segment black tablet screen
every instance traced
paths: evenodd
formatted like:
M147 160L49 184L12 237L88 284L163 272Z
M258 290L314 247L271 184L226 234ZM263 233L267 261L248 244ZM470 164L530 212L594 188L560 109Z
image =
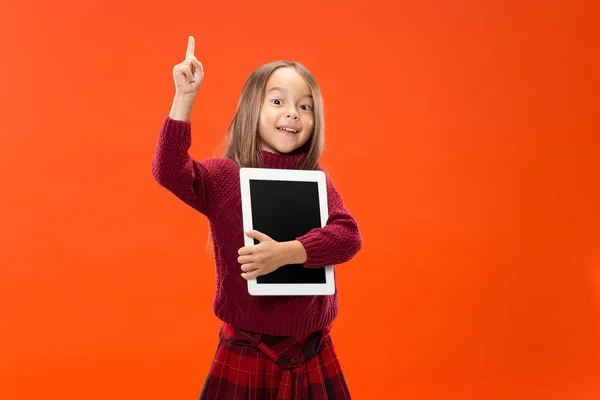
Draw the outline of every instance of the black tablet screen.
M250 189L253 229L266 234L277 242L291 241L307 233L312 229L321 227L318 186L317 182L279 181L255 180L250 179L249 183ZM305 268L300 264L282 266L274 272L257 278L257 284L270 284L301 283L311 284L326 283L325 276L325 268ZM258 245L259 241L255 239L254 243Z

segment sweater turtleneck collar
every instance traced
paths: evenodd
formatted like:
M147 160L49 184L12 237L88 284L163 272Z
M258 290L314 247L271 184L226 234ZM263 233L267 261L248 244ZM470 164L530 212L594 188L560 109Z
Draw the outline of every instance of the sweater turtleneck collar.
M277 154L267 151L263 150L260 152L263 163L263 168L280 169L298 169L298 168L302 161L306 158L307 154L305 153L279 154Z

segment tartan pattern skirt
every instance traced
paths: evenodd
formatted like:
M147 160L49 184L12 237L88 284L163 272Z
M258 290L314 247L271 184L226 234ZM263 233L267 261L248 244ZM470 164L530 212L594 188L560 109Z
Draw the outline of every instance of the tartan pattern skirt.
M351 398L329 334L329 328L310 334L298 336L278 336L262 335L234 328L225 323L220 331L218 347L199 400L350 400Z

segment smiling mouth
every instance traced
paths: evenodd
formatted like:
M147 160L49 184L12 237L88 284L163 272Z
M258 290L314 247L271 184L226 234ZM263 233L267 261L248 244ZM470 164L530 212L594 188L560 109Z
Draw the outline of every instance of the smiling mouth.
M295 134L299 132L298 130L294 128L282 127L277 127L277 130L287 133L290 133Z

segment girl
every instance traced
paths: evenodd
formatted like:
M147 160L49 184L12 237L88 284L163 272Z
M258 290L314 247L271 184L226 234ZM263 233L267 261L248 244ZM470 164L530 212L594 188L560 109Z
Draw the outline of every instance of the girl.
M283 61L263 65L251 74L243 88L237 109L229 129L229 139L225 157L198 161L190 158L188 151L191 145L191 123L189 119L196 94L204 75L203 66L194 55L194 38L189 36L186 59L172 69L176 91L169 116L164 119L152 165L153 176L159 184L208 218L215 254L217 287L213 307L215 315L223 322L216 353L200 399L303 399L350 399L350 395L329 334L331 325L337 314L337 293L332 296L250 296L245 281L272 272L286 264L303 264L306 269L344 263L352 259L362 246L362 239L356 222L346 209L339 194L327 178L329 218L325 227L314 229L293 241L277 242L261 232L251 231L248 235L258 240L260 244L244 247L239 171L240 167L299 169L319 169L318 161L324 142L323 104L319 87L309 71L299 63Z

